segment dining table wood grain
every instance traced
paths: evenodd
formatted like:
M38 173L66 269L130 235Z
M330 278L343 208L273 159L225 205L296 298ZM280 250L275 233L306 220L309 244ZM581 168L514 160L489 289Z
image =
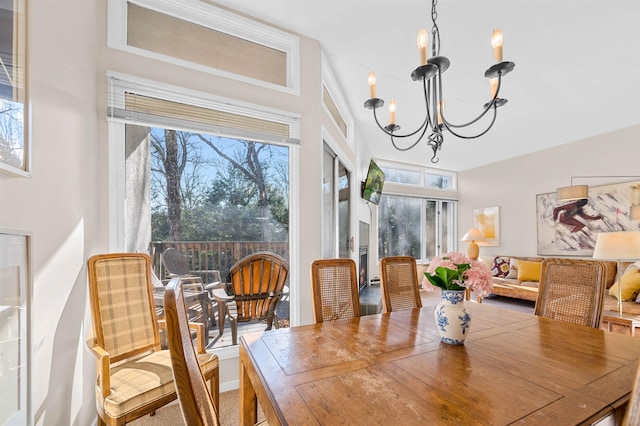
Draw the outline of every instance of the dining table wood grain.
M511 424L560 425L589 424L607 415L621 416L629 399L640 354L640 339L488 305L466 302L471 316L471 328L463 345L451 345L441 342L434 322L433 306L243 335L240 340L240 424L248 425L256 423L258 402L270 425L398 424L505 425Z

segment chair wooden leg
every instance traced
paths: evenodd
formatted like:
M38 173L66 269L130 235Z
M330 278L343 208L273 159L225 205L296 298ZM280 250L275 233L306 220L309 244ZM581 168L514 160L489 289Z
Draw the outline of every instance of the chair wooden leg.
M219 389L219 370L216 370L210 380L209 379L210 385L210 391L214 401L213 400L214 404L218 410L218 414L220 410L220 405L219 400L220 402Z
M233 318L231 317L229 318L230 322L232 335L232 343L233 345L237 345L237 318Z
M219 335L222 335L224 330L225 318L227 310L226 304L223 302L218 302L218 321Z

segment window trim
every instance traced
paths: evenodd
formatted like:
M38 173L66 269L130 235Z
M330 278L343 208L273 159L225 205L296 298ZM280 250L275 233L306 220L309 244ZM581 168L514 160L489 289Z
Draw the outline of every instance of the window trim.
M286 124L290 130L288 138L278 137L260 133L247 131L245 134L247 138L266 142L293 145L299 144L300 126L300 115L284 111L197 91L112 71L107 71L108 89L108 120L132 123L155 118L152 116L125 110L124 92L129 92L164 100L216 110L263 120ZM216 135L232 137L242 137L242 133L237 130L197 122L190 122L189 130L201 130ZM186 123L188 120L177 120Z
M404 171L419 173L420 177L420 184L412 184L392 182L386 182L383 191L385 193L388 185L406 188L407 191L413 191L409 188L416 188L422 190L435 191L441 193L446 193L457 198L457 189L458 180L456 172L442 169L438 169L404 163L397 162L381 159L374 159L380 168L389 168ZM442 189L425 186L425 174L430 174L450 177L452 185L452 189Z
M338 84L328 63L323 50L321 53L321 66L323 86L327 91L339 113L341 117L344 121L346 126L346 135L343 134L330 111L327 108L322 101L322 107L333 123L340 134L344 136L347 143L353 150L354 146L354 120L352 115L343 96Z
M229 11L198 0L108 0L108 36L107 41L108 47L140 56L158 60L208 73L299 96L300 92L300 37L236 14ZM127 2L180 19L270 48L286 53L287 83L286 87L226 71L127 45Z
M244 113L266 119L289 123L291 136L286 143L281 140L281 145L289 145L289 201L290 205L289 226L289 264L299 266L290 268L291 306L290 317L292 326L300 324L301 319L300 244L300 165L300 144L297 138L300 134L300 116L296 114L218 97L208 94L153 81L141 79L116 73L108 73L107 77L120 76L118 87L112 79L110 87L110 108L112 104L112 90L124 90L129 83L129 89L144 90L146 94L174 100L178 97L183 102L201 106L212 105L222 105L236 113ZM125 124L135 122L108 116L108 195L109 251L121 251L124 246L124 238L125 168ZM266 136L260 139L248 137L253 140L269 143L275 143ZM189 127L181 130L201 130ZM134 123L145 125L149 123ZM224 134L223 136L235 136Z

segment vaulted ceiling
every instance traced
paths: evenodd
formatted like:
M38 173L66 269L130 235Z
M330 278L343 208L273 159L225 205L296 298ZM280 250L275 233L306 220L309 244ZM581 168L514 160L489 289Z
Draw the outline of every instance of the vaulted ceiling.
M484 1L440 0L437 5L437 19L441 40L441 54L450 58L451 65L443 80L447 119L454 122L465 122L475 117L491 94L484 72L493 62L490 38L493 27L499 27L504 35L504 60L515 62L515 70L504 78L500 96L509 99L508 104L498 110L498 117L493 129L479 139L462 140L446 133L437 168L461 171L498 161L640 124L640 0L518 0ZM416 0L214 0L220 5L319 41L354 118L358 139L372 145L374 156L430 166L431 153L425 142L408 152L399 152L393 149L388 138L377 128L370 111L362 107L369 94L367 75L371 69L377 74L377 95L388 103L392 97L398 103L397 120L404 130L411 130L422 122L424 109L421 84L411 81L410 72L419 64L415 38L420 28L431 31L431 2ZM380 116L385 125L388 115L386 105Z

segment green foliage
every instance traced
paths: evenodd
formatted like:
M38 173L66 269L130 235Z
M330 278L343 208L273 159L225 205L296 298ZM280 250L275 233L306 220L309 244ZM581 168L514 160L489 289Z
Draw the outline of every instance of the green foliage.
M281 171L286 169L288 155L274 155L270 147L253 142L239 141L233 145L229 139L214 145L215 139L201 135L193 135L203 142L198 144L190 143L185 145L193 155L187 152L187 163L181 181L182 194L187 196L180 205L181 240L188 241L282 241L288 239L289 208L288 203L288 182L282 178ZM156 201L152 218L152 237L155 242L170 238L166 206ZM157 196L166 193L162 186L163 180L156 175L152 180L154 184L152 191L157 200L163 200ZM224 153L224 148L233 150L233 156ZM161 175L164 170L156 170L151 172ZM276 153L283 149L275 148ZM266 188L262 194L260 188ZM272 175L269 170L276 170ZM159 139L156 133L156 144Z

